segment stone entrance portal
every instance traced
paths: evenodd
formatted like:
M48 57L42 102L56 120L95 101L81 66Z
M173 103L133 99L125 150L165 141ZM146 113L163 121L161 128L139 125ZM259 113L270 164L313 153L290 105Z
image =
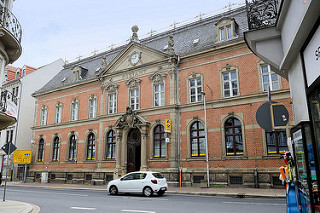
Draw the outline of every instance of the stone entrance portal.
M116 129L116 170L113 176L117 178L127 173L134 171L143 170L141 171L147 170L147 142L148 128L150 123L142 117L138 115L129 107L127 107L126 113L121 116L117 121L115 125Z
M131 129L128 134L127 141L127 173L140 170L141 162L141 135L140 131L136 128L135 129Z

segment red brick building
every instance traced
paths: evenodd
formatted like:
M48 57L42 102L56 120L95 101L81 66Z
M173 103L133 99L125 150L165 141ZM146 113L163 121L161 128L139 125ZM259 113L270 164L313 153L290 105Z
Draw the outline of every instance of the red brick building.
M171 184L193 185L207 179L208 170L211 184L255 186L270 187L278 184L278 169L283 163L281 152L286 149L286 139L289 129L266 132L259 127L255 117L258 107L268 101L267 92L267 84L269 80L273 100L279 102L290 102L290 96L288 82L272 72L269 65L265 64L248 49L243 39L243 33L247 28L245 8L242 7L165 32L142 40L138 39L136 26L132 27L133 34L128 44L82 60L66 65L64 69L44 87L35 93L37 112L33 129L36 142L29 177L38 182L43 172L49 172L49 182L84 183L101 183L131 171L142 170L154 170L162 172ZM291 105L286 106L291 116ZM204 100L206 108L206 118L204 112Z

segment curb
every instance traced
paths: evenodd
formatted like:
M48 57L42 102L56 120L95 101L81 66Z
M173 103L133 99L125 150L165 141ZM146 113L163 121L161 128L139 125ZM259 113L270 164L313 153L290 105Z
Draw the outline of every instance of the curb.
M275 195L277 194L271 195L255 194L237 193L224 193L206 192L186 192L172 191L168 191L165 193L174 194L189 195L208 196L226 197L239 198L261 198L284 199L287 197L284 195Z
M243 198L266 198L285 199L286 195L275 194L269 195L271 194L261 194L241 193L233 193L213 192L206 192L192 191L194 192L188 191L183 191L169 190L165 193L172 194L188 195L203 196L213 196L222 197ZM57 186L39 185L29 185L17 184L13 184L10 186L29 187L46 188L59 189L80 190L104 191L107 191L106 188L92 188L74 187L76 188L70 187Z

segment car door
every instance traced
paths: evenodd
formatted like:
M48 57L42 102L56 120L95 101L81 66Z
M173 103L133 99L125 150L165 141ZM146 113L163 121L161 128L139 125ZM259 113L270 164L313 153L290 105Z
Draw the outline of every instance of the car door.
M132 182L134 179L134 174L129 174L121 178L119 183L118 186L118 191L121 192L132 192Z
M143 173L135 173L134 176L134 181L132 181L132 186L131 184L132 190L133 192L138 193L142 192L142 190L145 184L145 176L147 176Z

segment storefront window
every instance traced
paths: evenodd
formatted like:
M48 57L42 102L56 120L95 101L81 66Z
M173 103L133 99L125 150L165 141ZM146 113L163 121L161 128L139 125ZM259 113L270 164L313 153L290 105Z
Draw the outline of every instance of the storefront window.
M315 141L317 145L318 149L318 156L320 156L320 117L320 90L318 89L317 88L309 97L309 102L311 110L311 114L313 125L315 137ZM320 162L319 159L318 162Z

